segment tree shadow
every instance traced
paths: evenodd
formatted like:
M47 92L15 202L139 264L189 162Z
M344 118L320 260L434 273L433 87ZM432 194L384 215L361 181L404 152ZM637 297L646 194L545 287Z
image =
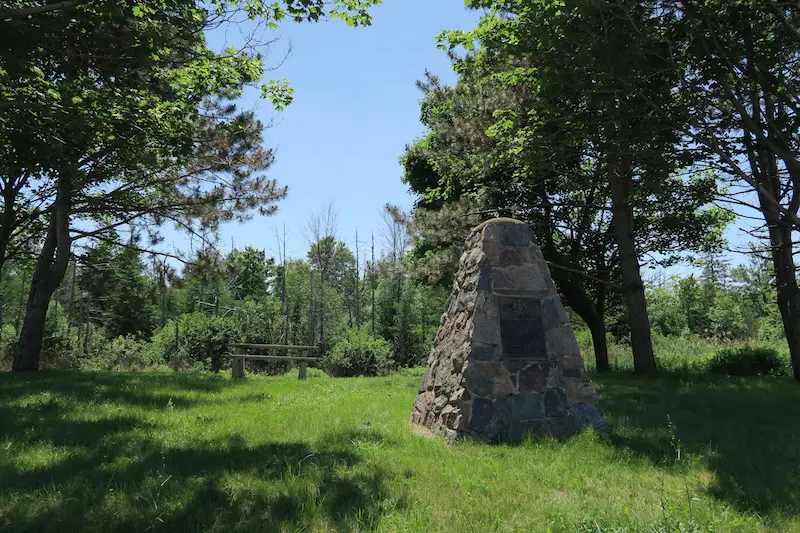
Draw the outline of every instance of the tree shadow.
M45 403L48 396L61 401L88 402L118 402L126 405L160 409L179 406L189 407L203 402L201 397L184 397L193 393L213 393L238 386L236 382L221 376L202 374L185 374L155 373L149 374L125 373L50 371L41 371L22 375L16 374L0 374L0 403L14 402L21 397L31 397L41 394Z
M35 460L14 461L12 454L0 461L0 497L9 496L0 507L0 531L207 531L216 530L273 532L312 529L323 524L328 531L368 530L384 513L410 505L401 498L387 507L392 472L365 462L354 452L354 442L392 445L383 435L371 429L330 431L311 443L270 441L253 444L234 432L177 444L167 442L152 409L167 404L148 376L120 375L50 375L12 381L25 383L25 388L9 387L9 380L0 380L0 441L14 445L5 451L25 458L27 449L39 445L64 451L38 464ZM115 401L122 409L119 413L79 419L70 418L73 402ZM225 380L192 380L180 375L179 379L160 382L175 391L185 390L216 391L235 384ZM98 397L95 384L107 385ZM185 406L201 400L185 399ZM263 402L261 394L253 398Z
M800 516L800 476L796 467L800 462L800 388L790 379L758 378L721 378L677 375L653 377L617 374L594 377L601 396L601 406L615 430L608 438L620 450L631 451L650 460L655 464L667 466L673 464L677 453L672 442L679 442L683 453L701 456L716 478L708 491L711 496L730 503L739 510L763 513L777 512L794 516Z

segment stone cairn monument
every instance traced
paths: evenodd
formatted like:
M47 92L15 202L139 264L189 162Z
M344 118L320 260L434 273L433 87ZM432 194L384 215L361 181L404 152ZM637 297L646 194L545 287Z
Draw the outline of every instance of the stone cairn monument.
M466 241L451 295L448 300L413 409L412 422L446 436L450 442L464 437L495 442L519 442L525 435L566 437L588 426L604 432L609 426L598 409L596 391L587 376L576 339L540 249L533 241L530 226L517 220L499 218L487 221L473 229Z

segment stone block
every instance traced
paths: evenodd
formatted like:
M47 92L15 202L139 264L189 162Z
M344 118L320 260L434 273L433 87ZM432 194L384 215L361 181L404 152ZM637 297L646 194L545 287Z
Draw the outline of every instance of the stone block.
M512 422L513 418L512 407L514 396L507 396L505 397L497 398L493 400L495 404L495 409L497 413L498 424L507 425Z
M505 278L502 286L495 283L493 287L507 290L512 289L542 295L548 295L556 293L548 283L547 274L532 265L524 265L522 266L510 266L503 271Z
M591 382L586 378L578 380L576 379L567 379L565 383L565 391L570 405L579 403L584 404L597 404L597 397L595 389Z
M457 408L451 405L446 405L442 410L440 416L441 422L445 427L449 428L454 429L458 427L460 423L461 415L460 409Z
M532 365L531 361L521 360L513 360L511 361L507 360L502 362L510 374L515 374L520 372L526 369Z
M500 342L500 337L499 322L476 312L473 317L472 324L471 340L486 345L498 345Z
M584 373L583 369L568 368L563 370L563 375L568 378L581 379L584 377Z
M493 402L484 398L476 398L472 404L472 411L469 424L469 429L474 432L481 433L491 430L492 425L496 423L495 417L496 413Z
M434 411L441 411L448 404L449 400L449 395L443 394L436 397L434 401Z
M509 373L509 379L512 386L516 394L518 391L518 373Z
M476 297L473 312L478 312L488 316L488 311L490 306L489 297L485 294L475 292Z
M458 425L455 429L462 431L468 430L471 415L472 411L472 401L465 401L460 404L461 417L458 421Z
M578 370L584 373L585 368L583 359L579 356L570 355L568 356L560 357L556 357L555 359L564 372L571 370Z
M485 398L491 396L494 386L494 377L485 375L478 366L478 361L468 361L465 366L464 375L464 387L474 395Z
M547 434L559 439L564 439L576 433L578 429L572 417L568 416L564 416L559 418L550 418L546 419L545 430Z
M581 383L574 379L566 379L564 387L567 399L570 404L579 402L581 395Z
M473 342L470 346L467 352L467 356L470 360L477 361L491 361L496 359L496 348L479 342Z
M478 247L475 247L463 254L461 263L468 269L470 269L475 266L479 264L484 255L484 253L482 249Z
M493 378L498 377L508 377L508 371L502 362L490 361L471 361L480 372L485 375Z
M450 394L460 387L461 376L452 372L451 370L446 367L449 365L440 365L434 379L434 384L433 391L437 393L445 393Z
M422 383L421 381L420 391L427 391L433 389L433 380L431 374L431 369L427 368L423 376Z
M559 389L563 388L564 384L564 379L562 371L560 367L554 365L549 368L547 376L547 389Z
M501 251L499 258L499 267L519 266L523 265L525 261L521 250L527 250L527 248L522 249L506 248Z
M426 413L432 410L432 406L435 396L433 392L429 391L426 391L419 394L418 395L415 401L414 408L415 412Z
M547 341L549 352L553 358L558 358L572 356L580 357L580 352L574 332L570 326L567 325L552 329L546 332Z
M560 297L557 293L552 299L558 315L559 316L559 320L561 324L569 324L569 318L564 307Z
M545 368L535 365L527 368L519 373L519 387L520 393L529 392L544 393L547 389L547 377L549 372L549 368Z
M559 310L557 305L553 298L549 298L542 301L544 328L548 331L562 326L567 321L560 315L562 314Z
M568 403L566 395L563 389L552 388L547 390L544 396L544 400L546 415L548 417L558 417L565 416L567 413Z
M496 398L513 395L517 393L517 388L513 385L509 376L495 377L494 380L491 396Z
M609 431L610 427L607 422L603 417L599 410L595 405L584 403L580 403L569 406L569 412L574 421L577 430L587 427L592 427L601 432Z
M475 290L479 292L487 292L491 291L491 275L492 269L491 265L485 263L480 265L479 270L479 277L476 285Z
M507 274L505 270L498 269L494 269L491 273L491 288L496 290L497 289L508 289L513 288L512 283Z
M514 421L527 421L531 420L544 419L546 415L544 402L542 394L527 392L529 393L521 393L513 398L512 403L512 411Z
M532 241L532 232L529 226L525 224L512 224L504 227L502 232L500 234L500 240L503 245L515 247L528 247Z

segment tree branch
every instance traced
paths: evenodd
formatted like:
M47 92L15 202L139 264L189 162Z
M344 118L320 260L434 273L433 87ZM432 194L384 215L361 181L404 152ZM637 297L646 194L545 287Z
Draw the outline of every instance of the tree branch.
M16 9L0 11L0 19L7 19L25 17L55 11L69 9L88 1L86 0L64 0L64 1L48 4Z

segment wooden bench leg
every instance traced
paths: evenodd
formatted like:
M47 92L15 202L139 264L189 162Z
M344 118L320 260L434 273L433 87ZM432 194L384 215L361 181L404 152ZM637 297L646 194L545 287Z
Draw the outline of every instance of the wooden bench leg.
M244 357L234 357L232 365L232 378L236 379L240 379L244 377Z
M299 380L306 380L307 376L307 362L305 361L300 361L299 363L298 372L298 376Z

